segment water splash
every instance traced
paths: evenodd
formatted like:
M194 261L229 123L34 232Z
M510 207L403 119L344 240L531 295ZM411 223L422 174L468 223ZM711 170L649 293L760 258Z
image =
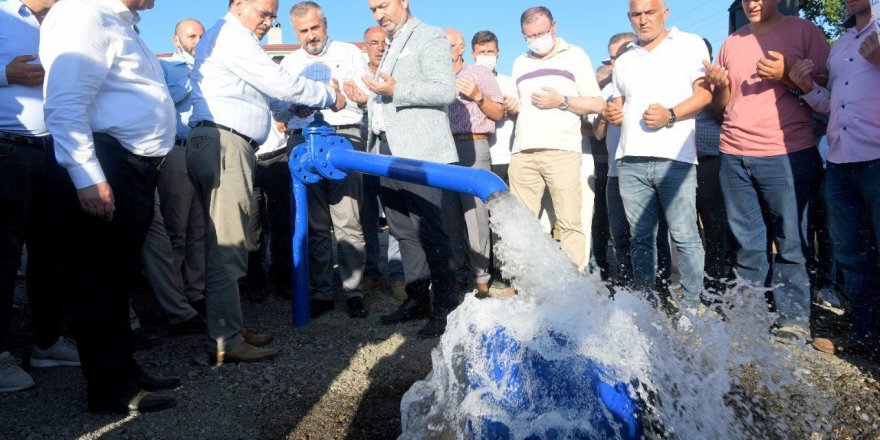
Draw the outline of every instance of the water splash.
M543 232L537 220L507 192L489 201L493 230L501 237L495 251L519 295L514 298L479 300L470 295L449 317L446 332L432 354L433 369L429 376L413 385L401 400L403 439L415 439L488 437L513 438L585 438L632 437L619 418L610 416L597 399L597 389L584 381L598 378L606 384L606 391L617 382L639 408L640 435L651 438L703 439L708 438L739 439L808 435L830 409L808 383L809 371L800 370L790 350L771 341L768 330L777 316L768 311L763 292L738 285L722 297L713 298L713 307L684 310L673 317L657 310L640 294L617 288L613 295L596 276L580 274L555 242Z

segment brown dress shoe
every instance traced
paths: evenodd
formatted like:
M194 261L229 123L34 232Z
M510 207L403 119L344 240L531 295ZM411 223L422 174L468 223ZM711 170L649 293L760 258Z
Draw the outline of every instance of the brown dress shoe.
M243 335L244 341L249 344L258 347L263 347L269 344L273 340L273 336L270 332L262 333L254 333L247 329L243 329Z
M405 288L405 282L398 280L393 280L391 283L391 287L392 295L394 298L402 301L408 298Z
M223 358L223 363L246 363L266 361L276 358L279 354L278 350L271 348L257 347L246 342L242 342L233 350L225 352ZM212 365L217 363L217 353L215 352L210 354L210 361Z

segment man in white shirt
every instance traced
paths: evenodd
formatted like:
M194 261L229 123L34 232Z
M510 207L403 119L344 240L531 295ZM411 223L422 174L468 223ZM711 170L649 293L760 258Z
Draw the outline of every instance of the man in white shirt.
M0 244L0 315L0 393L25 389L35 385L32 377L22 369L8 350L11 340L11 324L17 269L21 261L22 246L26 243L28 248L27 283L28 302L33 314L34 340L35 344L30 360L31 367L44 367L64 365L79 366L79 356L73 343L61 337L64 302L54 281L56 242L51 233L55 228L51 211L51 190L46 177L48 170L46 158L52 148L52 139L44 124L42 87L45 71L36 59L39 42L40 23L56 0L16 0L0 3L0 64L3 68L0 72Z
M138 34L136 25L140 18L137 11L152 8L153 0L69 0L55 4L41 26L40 56L46 71L44 112L46 125L55 142L55 157L59 166L52 171L57 226L61 228L63 275L72 299L75 320L74 329L86 379L89 410L119 413L158 411L175 405L175 399L149 393L176 387L181 383L177 378L156 378L145 373L133 358L134 346L128 316L131 282L137 275L141 250L152 216L159 169L174 141L175 110L157 60Z
M338 259L340 276L349 314L353 318L363 318L367 316L361 285L366 260L364 236L360 218L359 205L362 194L362 182L360 173L350 173L344 180L335 181L326 179L308 186L310 291L312 295L310 310L312 317L317 317L333 309L335 305L331 228L338 244ZM365 73L362 51L353 44L329 40L327 19L319 5L311 0L294 4L290 12L290 18L301 47L287 56L281 64L289 73L327 84L334 78L341 84L346 80L359 80ZM361 131L362 111L355 102L349 101L345 108L335 113L322 111L325 121L334 127L337 134L348 139L357 151L365 151ZM306 141L301 132L313 118L304 114L290 118L287 123L291 135L288 144L290 149Z
M271 335L254 335L243 329L237 280L247 274L248 241L246 232L253 193L253 172L255 164L255 151L267 138L271 121L267 116L272 103L282 109L297 104L339 110L345 106L345 98L330 86L291 75L273 61L260 47L259 40L275 22L278 6L277 0L233 0L226 15L207 31L196 48L195 63L191 78L193 82L193 113L188 124L192 127L187 144L187 166L207 218L206 275L206 303L209 338L212 350L218 347L225 352L224 362L251 362L271 359L277 356L277 350L261 347L269 342ZM216 360L218 352L212 351L211 358Z
M696 202L696 172L695 115L712 101L701 60L709 58L707 48L699 36L664 27L670 11L663 0L630 0L628 16L639 39L629 45L630 49L617 58L613 72L614 99L605 113L610 123L621 126L621 136L616 154L620 191L631 232L631 252L635 288L647 292L654 288L657 268L655 244L660 215L665 216L672 240L678 252L685 307L696 307L703 284L704 253L697 225Z
M562 248L580 270L586 267L586 245L582 219L582 188L581 179L582 147L581 116L601 112L604 105L589 58L581 48L568 43L556 35L556 25L551 13L546 7L534 7L526 10L521 16L521 29L529 50L514 61L513 76L517 83L520 103L516 124L515 142L509 170L511 191L535 216L539 213L545 189L549 189L561 237Z

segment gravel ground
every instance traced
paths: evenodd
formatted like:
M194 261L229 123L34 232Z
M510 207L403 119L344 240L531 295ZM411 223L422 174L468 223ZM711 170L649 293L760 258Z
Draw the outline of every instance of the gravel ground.
M376 291L366 295L371 317L353 320L346 315L344 302L338 302L336 310L299 329L290 325L290 302L272 297L260 305L242 301L246 323L255 330L272 332L282 354L277 360L260 364L226 365L219 369L208 366L205 336L163 336L161 346L138 353L137 357L151 373L180 376L184 385L171 393L179 400L176 409L134 417L94 415L86 410L83 378L78 368L29 369L38 386L28 391L0 395L0 439L49 439L179 439L202 438L227 439L390 439L400 435L400 397L414 382L425 377L430 370L430 352L438 340L421 340L415 336L423 321L395 326L378 325L378 316L393 309L397 303L388 292ZM880 393L878 364L855 358L839 358L808 350L795 354L821 393L834 403L833 414L815 429L822 434L803 433L794 438L880 438ZM164 317L144 287L135 292L136 307L146 328L154 328L162 334ZM840 330L841 317L818 308L817 332L830 335ZM14 322L16 334L30 335L30 320L24 296L19 294ZM26 361L30 348L29 336L24 336L12 353ZM772 408L774 402L759 402L755 404ZM761 432L774 432L756 427L756 436Z

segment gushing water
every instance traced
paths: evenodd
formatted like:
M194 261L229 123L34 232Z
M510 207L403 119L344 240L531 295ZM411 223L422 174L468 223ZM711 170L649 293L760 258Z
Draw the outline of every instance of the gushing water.
M542 229L537 220L507 192L489 201L493 230L501 237L495 251L519 295L512 298L479 300L470 295L449 317L446 332L432 354L433 369L426 379L413 385L401 402L403 436L407 439L459 438L585 438L632 437L635 433L603 407L597 394L614 389L637 405L638 434L649 438L734 439L789 437L794 433L810 433L830 408L811 388L809 371L799 369L789 349L771 341L768 331L776 316L768 311L763 292L740 286L715 299L713 307L683 310L672 317L656 309L640 294L618 289L612 294L595 276L580 274L555 242Z

